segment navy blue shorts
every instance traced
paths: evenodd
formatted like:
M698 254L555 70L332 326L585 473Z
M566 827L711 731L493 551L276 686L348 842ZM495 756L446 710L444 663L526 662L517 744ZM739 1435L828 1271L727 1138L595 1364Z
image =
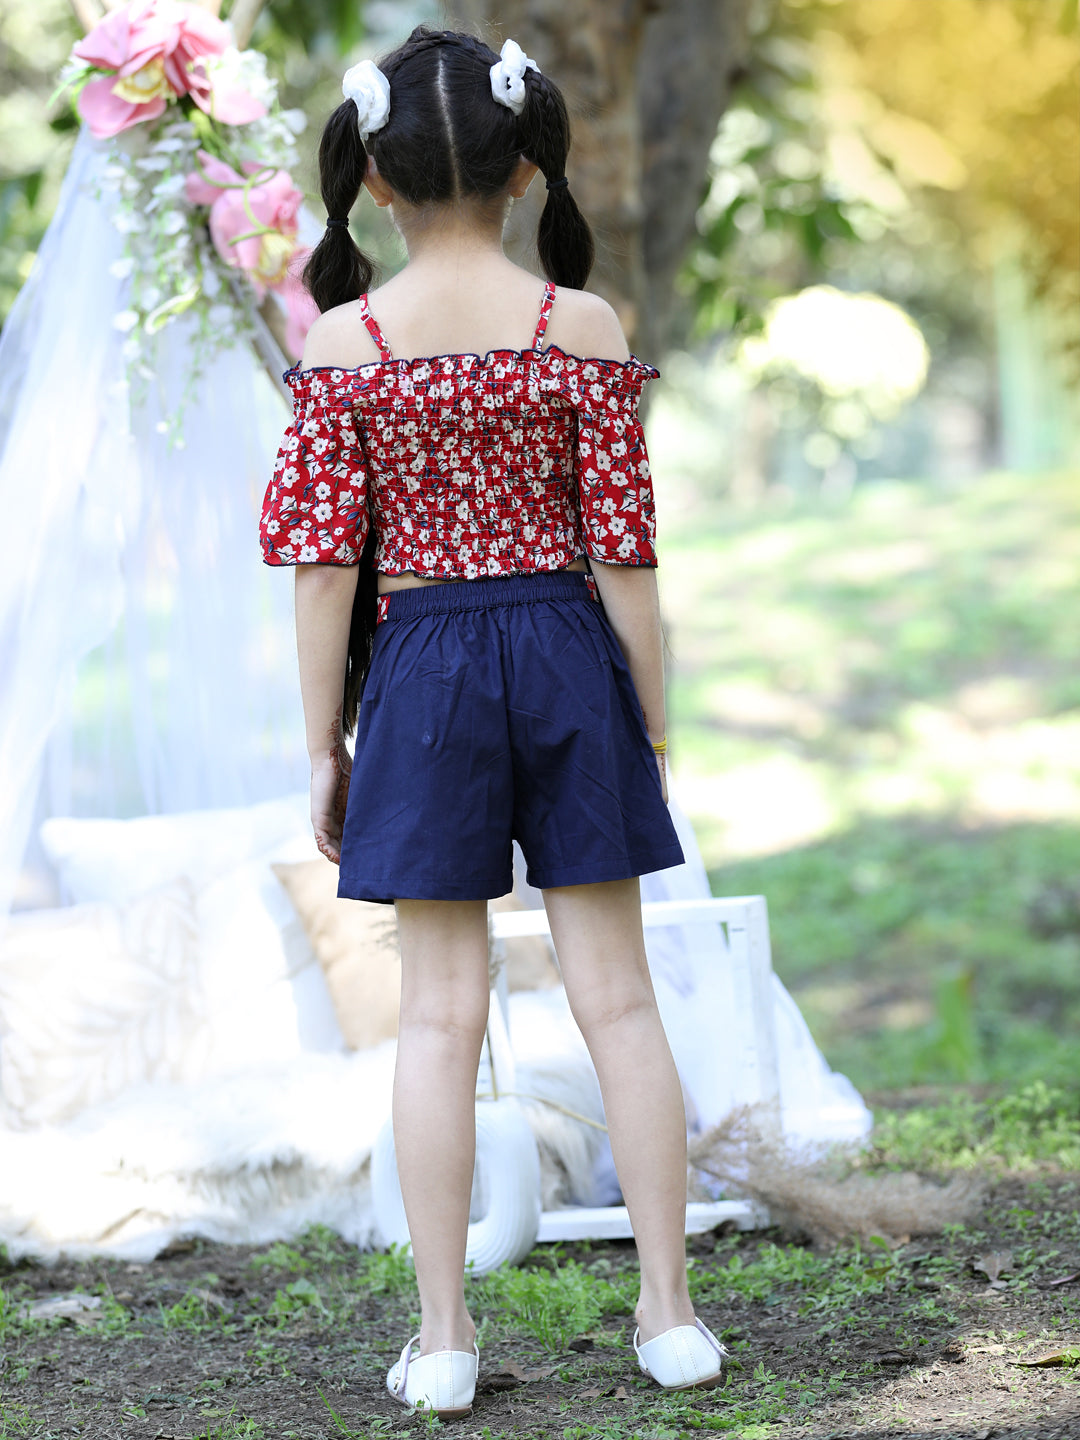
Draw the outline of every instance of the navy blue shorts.
M560 571L401 589L381 598L370 669L361 702L341 853L338 896L387 902L404 898L487 900L512 889L512 840L517 839L526 858L528 883L540 889L629 878L683 863L683 854L663 797L657 767L637 696L617 640L584 572Z

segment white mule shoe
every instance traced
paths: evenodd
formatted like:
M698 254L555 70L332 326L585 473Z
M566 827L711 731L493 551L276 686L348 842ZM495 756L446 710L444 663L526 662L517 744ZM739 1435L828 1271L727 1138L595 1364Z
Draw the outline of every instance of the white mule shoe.
M683 1390L697 1387L712 1388L721 1382L729 1352L698 1318L693 1326L677 1326L638 1346L639 1329L635 1329L633 1343L641 1370L666 1389Z
M432 1410L442 1420L463 1417L471 1413L478 1373L479 1351L474 1343L473 1353L445 1350L413 1358L412 1351L421 1338L417 1334L406 1344L399 1360L388 1372L386 1386L393 1397L407 1407Z

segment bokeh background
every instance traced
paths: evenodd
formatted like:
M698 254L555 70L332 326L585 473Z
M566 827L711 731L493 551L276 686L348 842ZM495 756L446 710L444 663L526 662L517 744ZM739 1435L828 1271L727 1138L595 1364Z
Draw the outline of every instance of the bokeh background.
M660 15L592 0L463 1L456 13L497 40L509 33L564 82L579 131L570 179L602 242L595 286L617 305L636 350L662 367L647 413L662 538L661 586L669 639L671 756L678 794L695 821L716 894L763 892L770 902L775 961L831 1062L870 1092L1078 1081L1080 1051L1080 34L1073 0L674 0ZM69 156L76 122L53 90L79 23L62 0L4 0L0 27L0 319L29 272ZM254 34L283 83L283 100L311 117L300 179L320 215L312 159L320 121L336 102L342 65L391 47L417 22L444 20L436 4L270 0ZM383 218L362 204L359 231L389 271L404 258ZM512 241L528 260L528 206L513 222Z

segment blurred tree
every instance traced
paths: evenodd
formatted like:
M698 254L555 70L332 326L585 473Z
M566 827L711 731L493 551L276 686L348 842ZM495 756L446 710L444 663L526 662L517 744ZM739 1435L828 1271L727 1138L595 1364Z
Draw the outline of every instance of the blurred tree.
M769 298L825 278L830 269L889 270L897 276L915 260L923 275L918 285L902 280L896 299L940 313L954 310L961 329L971 327L971 303L957 290L958 268L969 270L971 293L1004 253L1021 255L1038 292L1064 312L1080 300L1080 42L1074 0L958 0L930 9L890 0L762 0L744 78L725 117L710 159L710 189L698 219L699 235L682 278L699 334L756 327Z
M821 90L809 41L786 25L784 11L760 5L755 12L749 58L709 153L704 197L697 216L697 233L680 277L679 289L684 298L683 326L699 338L759 330L769 301L823 278L848 241L857 246L861 237L880 239L880 198L840 184L829 163L828 127L823 116Z
M5 0L0 9L0 149L0 321L6 315L27 273L53 208L70 151L70 140L59 139L47 119L49 98L56 85L56 75L80 29L66 0ZM61 124L73 132L74 125Z
M575 195L598 234L598 262L591 284L616 307L633 347L657 358L671 340L674 280L695 234L695 218L702 199L709 149L747 53L749 0L529 0L448 0L447 11L458 22L485 35L497 50L507 34L513 37L564 89L574 120L574 141L569 167ZM509 233L520 254L529 247L544 194L539 190L518 208Z
M1041 292L1075 304L1080 297L1080 41L1075 0L955 0L933 7L911 5L908 0L783 0L795 10L803 9L814 29L814 42L839 92L858 92L866 138L891 164L901 183L934 185L967 235L973 257L987 264L998 258L1002 244L1018 243Z

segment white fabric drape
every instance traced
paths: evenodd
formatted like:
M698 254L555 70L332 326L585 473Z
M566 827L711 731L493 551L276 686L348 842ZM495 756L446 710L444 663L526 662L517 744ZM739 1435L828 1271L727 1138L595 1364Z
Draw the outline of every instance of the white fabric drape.
M183 449L170 449L162 424L181 402L191 366L190 333L181 319L160 332L158 372L141 403L129 407L121 334L111 321L124 307L123 282L109 273L124 244L94 190L105 149L83 132L77 142L54 219L0 339L0 496L8 544L0 582L0 918L8 909L23 865L23 904L58 898L32 889L36 826L50 814L117 816L246 804L301 788L307 779L287 577L260 564L257 510L286 417L283 401L243 341L222 349L186 400Z

